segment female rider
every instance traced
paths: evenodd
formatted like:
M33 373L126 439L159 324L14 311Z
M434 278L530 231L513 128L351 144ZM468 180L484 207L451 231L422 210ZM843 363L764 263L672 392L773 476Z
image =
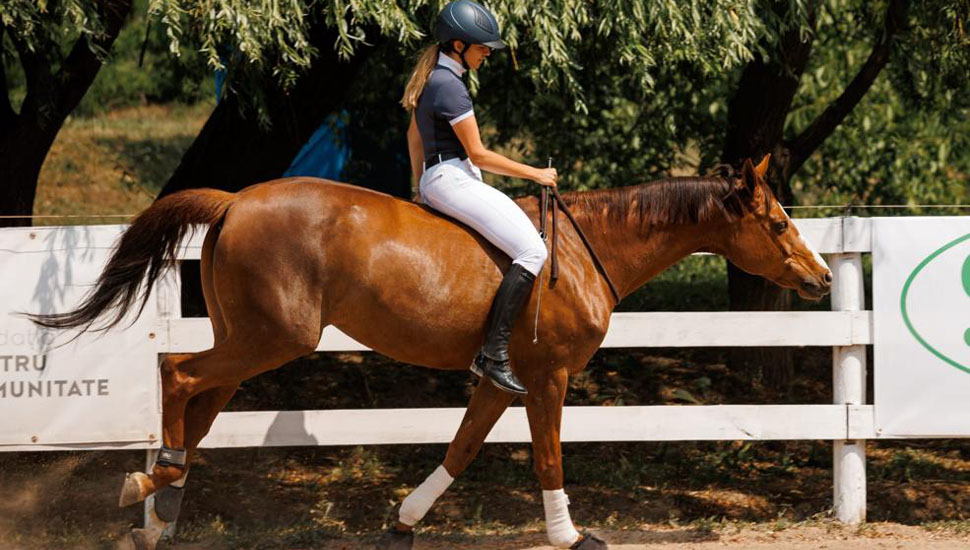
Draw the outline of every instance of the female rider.
M409 79L401 104L412 113L408 136L410 159L414 178L418 181L421 200L429 206L470 226L513 260L500 285L490 310L485 342L470 369L477 374L487 376L497 387L512 393L525 394L526 389L510 370L507 347L512 324L527 301L535 280L547 257L546 247L526 214L505 194L483 182L480 168L496 174L532 180L546 186L556 186L557 172L552 168L536 168L516 162L485 148L482 143L470 96L461 78L466 70L479 68L493 50L504 48L497 21L487 9L469 0L458 0L445 5L438 17L435 29L436 44L426 48Z

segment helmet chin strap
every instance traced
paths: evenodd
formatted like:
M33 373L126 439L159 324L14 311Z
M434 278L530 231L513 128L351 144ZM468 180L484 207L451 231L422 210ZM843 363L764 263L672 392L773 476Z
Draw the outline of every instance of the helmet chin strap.
M463 47L459 53L459 56L463 67L467 72L470 68L465 59L465 54L469 48L469 45L463 41L459 41L463 44Z

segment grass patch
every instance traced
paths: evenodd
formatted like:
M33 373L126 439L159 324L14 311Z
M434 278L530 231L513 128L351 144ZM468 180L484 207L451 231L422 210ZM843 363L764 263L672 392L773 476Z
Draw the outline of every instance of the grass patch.
M48 155L40 174L34 210L34 215L65 215L86 217L61 219L37 219L34 225L69 225L125 222L123 218L107 218L98 216L138 213L150 204L178 165L183 154L199 132L213 106L209 104L190 105L151 105L121 109L97 116L69 119L61 130Z

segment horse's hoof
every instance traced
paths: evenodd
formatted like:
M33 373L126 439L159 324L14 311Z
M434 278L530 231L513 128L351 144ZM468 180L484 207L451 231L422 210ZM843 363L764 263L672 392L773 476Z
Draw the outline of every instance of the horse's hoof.
M125 507L143 501L148 495L150 491L151 481L149 476L141 472L135 472L127 475L125 479L119 500L119 507Z
M608 546L606 542L597 536L587 532L582 532L582 538L571 546L569 550L608 550Z
M155 550L156 546L161 534L160 531L144 529L132 529L130 534L134 550Z
M160 531L147 529L131 529L129 533L120 540L114 550L155 550L161 533Z
M401 532L392 528L383 533L376 546L376 550L412 550L414 539L414 535L413 531L407 532Z

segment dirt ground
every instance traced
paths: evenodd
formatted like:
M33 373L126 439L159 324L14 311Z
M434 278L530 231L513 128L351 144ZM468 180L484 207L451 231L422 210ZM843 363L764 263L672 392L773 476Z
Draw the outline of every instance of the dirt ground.
M606 540L612 550L708 550L728 548L787 550L815 550L822 549L845 550L907 549L918 550L965 550L970 547L970 534L951 530L928 530L923 528L889 523L873 523L860 527L847 527L832 523L822 525L801 525L782 528L730 525L713 530L701 530L689 528L662 528L646 526L641 530L600 530L594 531ZM414 550L556 550L545 543L542 533L528 535L464 537L460 539L436 536L416 538ZM372 548L372 538L336 541L306 548L306 550L352 550ZM213 548L208 542L167 546L173 550L201 550Z
M563 446L565 481L573 518L621 550L745 548L802 549L970 549L970 440L871 442L867 443L868 524L850 528L832 521L832 443L823 441L599 443L571 443ZM398 504L442 461L446 445L392 445L360 447L317 447L203 450L193 463L175 541L160 545L158 550L343 550L372 548L377 535L395 519ZM0 550L114 550L130 528L141 526L141 507L117 508L117 497L125 473L144 468L144 452L116 451L79 453L0 453ZM486 444L476 460L436 503L419 529L415 550L549 549L545 541L541 499L528 444ZM589 372L571 382L569 405L822 402L828 389L827 357L820 354L816 368L783 397L764 392L724 367L717 352L671 355L599 353ZM309 361L248 382L230 406L236 410L441 406L459 406L466 401L474 378L464 373L436 373L400 368L379 357L347 354L324 364Z

